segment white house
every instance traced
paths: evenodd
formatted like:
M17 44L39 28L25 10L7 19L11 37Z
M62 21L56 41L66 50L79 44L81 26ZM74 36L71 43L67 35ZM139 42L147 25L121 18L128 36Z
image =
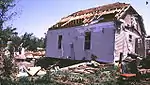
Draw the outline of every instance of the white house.
M75 60L90 60L92 55L94 55L97 57L96 60L102 62L112 63L115 61L119 60L120 53L123 53L124 56L123 59L126 57L128 53L134 53L138 54L142 56L145 56L145 51L144 38L146 34L143 23L142 18L135 10L130 4L121 3L117 2L117 3L110 4L84 10L79 11L72 14L68 16L63 18L57 23L50 28L47 32L46 52L46 56L49 57L60 58L67 59L67 58Z

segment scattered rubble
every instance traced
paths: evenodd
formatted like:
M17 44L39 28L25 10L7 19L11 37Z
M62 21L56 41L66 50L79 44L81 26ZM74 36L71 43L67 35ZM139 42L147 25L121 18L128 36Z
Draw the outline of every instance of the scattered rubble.
M95 61L90 61L92 62L86 62L77 64L70 66L59 69L62 71L68 71L72 73L76 73L85 74L93 74L101 67L103 67L107 65L105 64L101 64ZM112 66L112 65L111 64L111 66Z
M18 72L17 77L21 77L30 76L42 76L46 74L46 70L40 67L41 66L35 67L28 67L28 68L24 66L23 66L19 68L19 74Z

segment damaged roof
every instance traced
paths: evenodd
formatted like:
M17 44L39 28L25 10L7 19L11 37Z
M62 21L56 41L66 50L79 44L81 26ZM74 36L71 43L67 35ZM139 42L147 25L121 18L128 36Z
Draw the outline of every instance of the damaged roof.
M121 3L117 2L117 3L110 4L97 7L84 10L79 11L72 14L66 17L64 17L57 23L50 28L51 29L64 28L78 26L85 24L89 24L94 21L97 21L97 23L101 22L108 21L120 18L124 13L130 6L130 4Z

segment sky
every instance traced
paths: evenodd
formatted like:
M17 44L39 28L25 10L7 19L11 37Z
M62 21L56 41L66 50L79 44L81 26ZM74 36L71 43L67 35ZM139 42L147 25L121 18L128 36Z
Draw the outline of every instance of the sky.
M44 37L44 33L46 33L49 27L50 27L60 20L61 18L78 11L86 9L103 5L112 3L119 2L127 3L131 4L140 15L142 15L143 19L144 19L144 23L147 34L150 35L150 5L150 0L22 0L18 2L16 7L14 8L16 9L18 13L15 17L16 18L11 21L12 26L17 28L17 30L19 33L20 36L26 32L30 33L34 33L35 36L40 37ZM146 1L148 1L149 3L148 5L146 5Z

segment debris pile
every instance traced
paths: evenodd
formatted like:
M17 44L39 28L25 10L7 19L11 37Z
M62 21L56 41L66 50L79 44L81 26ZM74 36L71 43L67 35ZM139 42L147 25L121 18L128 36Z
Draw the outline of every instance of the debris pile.
M111 80L111 84L113 80L114 82L114 84L112 85L117 85L115 84L116 82L116 72L113 65L111 64L101 64L97 62L93 61L89 62L87 62L81 63L66 67L59 69L61 70L53 73L55 76L54 80L59 83L63 85L80 85L97 84L95 85L102 83L100 84L105 83L109 83Z
M86 74L94 74L98 69L99 71L99 67L100 68L104 67L102 68L107 67L106 64L101 64L95 61L90 61L92 62L86 62L77 64L70 66L59 69L62 71L68 71L72 73ZM112 67L112 64L111 65ZM108 64L108 66L109 66L109 65Z

